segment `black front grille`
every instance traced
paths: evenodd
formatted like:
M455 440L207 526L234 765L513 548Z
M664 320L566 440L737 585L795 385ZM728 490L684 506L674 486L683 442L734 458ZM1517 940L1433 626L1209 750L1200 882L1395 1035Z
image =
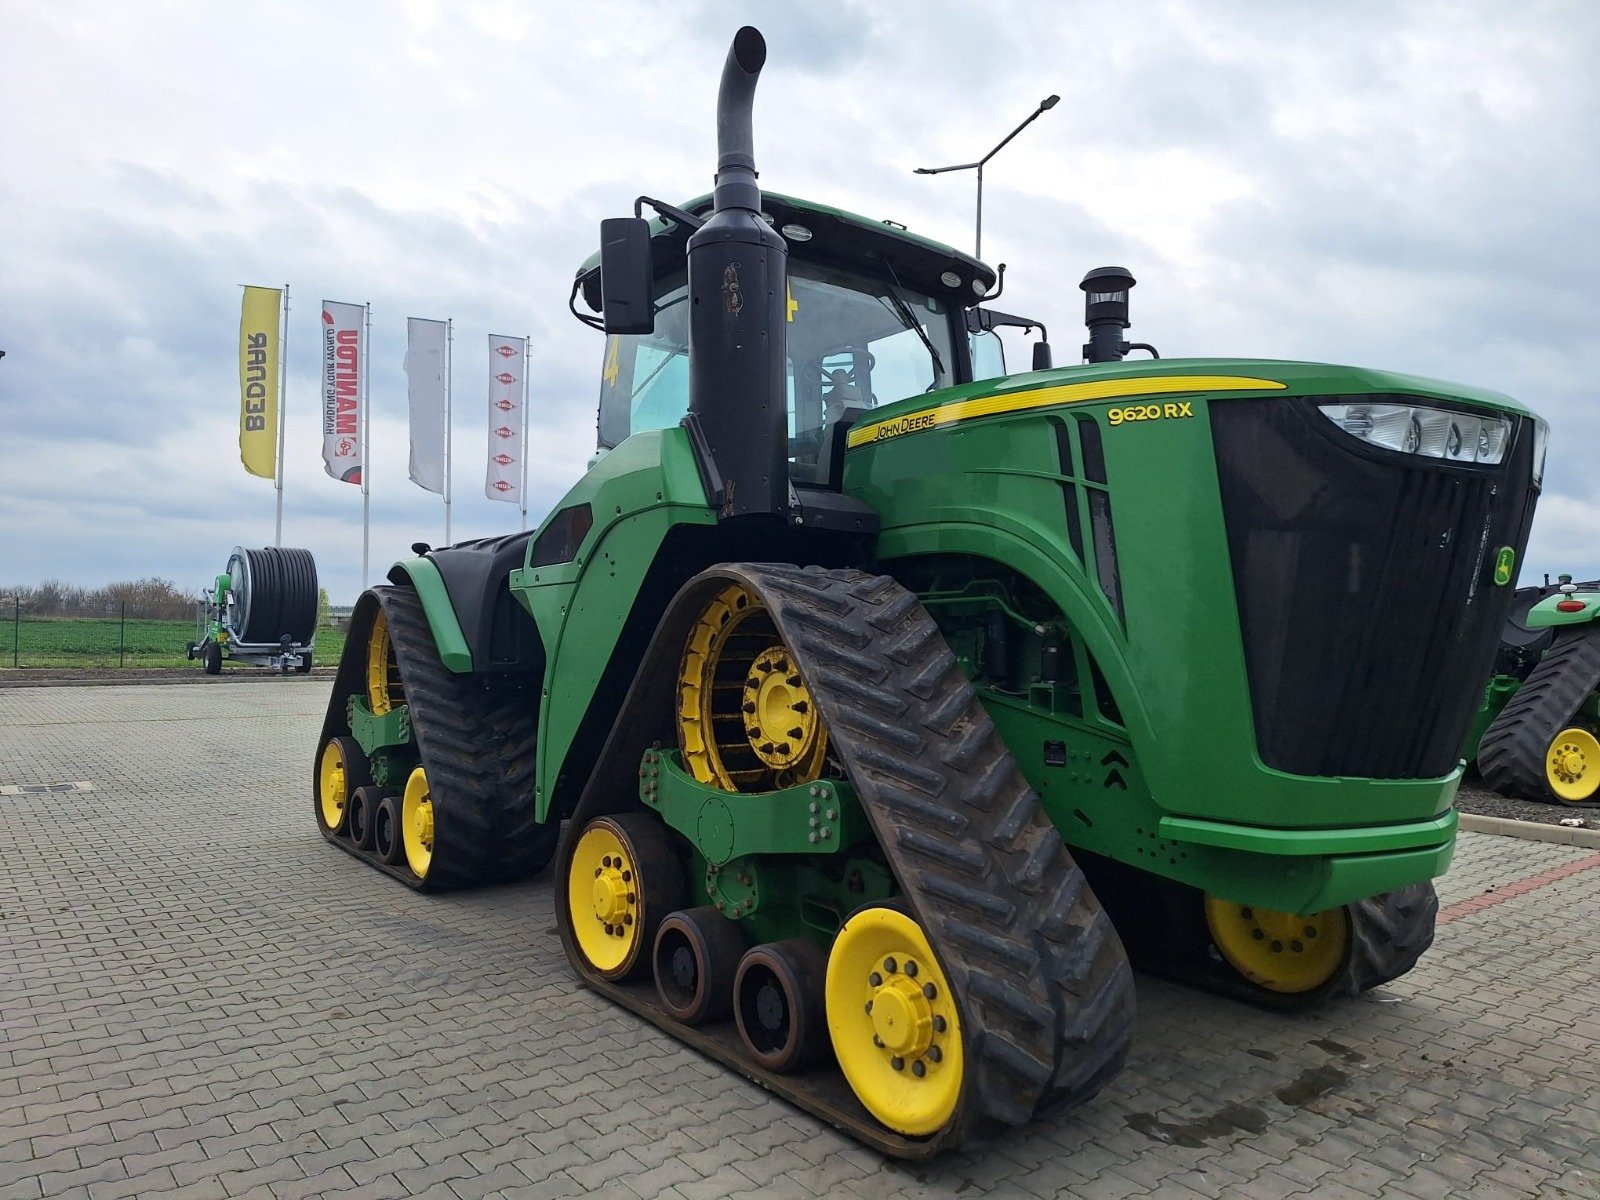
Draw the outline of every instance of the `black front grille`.
M1260 757L1268 766L1299 775L1429 779L1453 771L1491 664L1512 588L1491 586L1496 552L1509 544L1521 556L1532 514L1532 421L1517 419L1506 461L1495 467L1463 467L1372 448L1343 433L1307 399L1217 401L1209 405Z

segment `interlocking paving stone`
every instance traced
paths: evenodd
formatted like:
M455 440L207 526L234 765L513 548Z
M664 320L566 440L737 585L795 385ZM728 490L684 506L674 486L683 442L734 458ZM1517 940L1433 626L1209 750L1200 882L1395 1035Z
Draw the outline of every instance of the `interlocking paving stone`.
M289 679L194 688L89 687L0 690L0 784L92 779L91 794L0 798L6 890L0 893L0 1197L471 1196L539 1197L918 1196L1519 1196L1600 1194L1600 957L1593 953L1600 870L1577 870L1520 894L1510 885L1583 862L1594 851L1468 833L1439 889L1443 906L1462 906L1416 971L1364 998L1291 1019L1140 978L1140 1023L1127 1071L1090 1105L925 1164L888 1163L577 986L554 934L550 880L435 899L413 894L323 843L313 827L308 784L327 683Z

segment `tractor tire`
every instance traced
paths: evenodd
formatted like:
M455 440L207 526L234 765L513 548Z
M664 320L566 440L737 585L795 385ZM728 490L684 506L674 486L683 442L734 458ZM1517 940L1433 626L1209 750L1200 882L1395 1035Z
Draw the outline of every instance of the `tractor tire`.
M1593 799L1600 788L1600 743L1579 712L1600 685L1600 625L1562 629L1523 685L1515 692L1481 739L1477 760L1484 782L1495 791L1529 800L1573 804Z
M219 675L222 667L223 657L221 646L215 642L206 642L201 649L201 655L204 675Z
M639 766L653 747L675 743L679 676L691 633L733 588L767 611L780 648L790 655L825 727L829 758L848 778L881 855L901 888L894 911L868 939L901 937L926 947L921 985L945 981L929 1001L956 1011L941 1055L919 1046L895 1080L914 1088L929 1078L960 1078L959 1093L898 1127L873 1115L888 1108L887 1088L862 1093L829 1066L792 1074L768 1068L721 1027L685 1026L663 1008L655 985L616 983L587 960L572 931L581 904L557 904L557 923L569 960L587 985L885 1154L924 1159L982 1130L1024 1124L1044 1110L1086 1101L1117 1073L1126 1058L1134 1021L1133 978L1119 937L926 610L895 580L854 571L761 564L726 564L704 571L678 592L657 630L570 822L576 830L603 816L641 810ZM848 988L835 993L830 962L828 1020L836 1050L844 1036L858 1062L879 1055L882 1072L892 1064ZM557 893L578 895L572 875L576 838L568 837L559 852ZM848 975L856 989L884 985L852 969Z
M522 879L546 866L558 835L555 821L543 825L534 819L534 756L537 728L538 687L531 680L492 680L451 672L441 661L420 600L409 587L381 586L367 591L358 602L334 685L320 745L349 732L347 704L354 695L366 696L377 684L369 679L369 643L382 632L388 643L386 662L378 664L389 705L407 707L413 738L412 750L425 774L431 810L426 874L418 876L402 853L388 863L366 854L368 862L419 890L438 891Z

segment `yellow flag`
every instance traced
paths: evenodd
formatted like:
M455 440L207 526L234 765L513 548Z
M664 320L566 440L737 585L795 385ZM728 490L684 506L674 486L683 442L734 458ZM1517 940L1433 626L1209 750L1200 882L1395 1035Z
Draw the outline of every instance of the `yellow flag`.
M275 478L278 418L278 386L281 302L281 289L246 286L244 290L239 342L241 399L240 422L240 450L243 463L249 473L265 478Z

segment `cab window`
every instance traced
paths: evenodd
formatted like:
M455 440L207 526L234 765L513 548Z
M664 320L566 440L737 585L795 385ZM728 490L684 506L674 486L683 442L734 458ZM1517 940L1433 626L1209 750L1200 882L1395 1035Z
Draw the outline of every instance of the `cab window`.
M893 281L791 260L786 333L791 476L798 482L824 482L833 426L847 411L865 409L952 385L954 365L948 310L940 301L897 286ZM676 424L688 410L687 287L683 274L664 282L652 334L608 337L602 373L599 430L601 447L615 446L632 433Z

